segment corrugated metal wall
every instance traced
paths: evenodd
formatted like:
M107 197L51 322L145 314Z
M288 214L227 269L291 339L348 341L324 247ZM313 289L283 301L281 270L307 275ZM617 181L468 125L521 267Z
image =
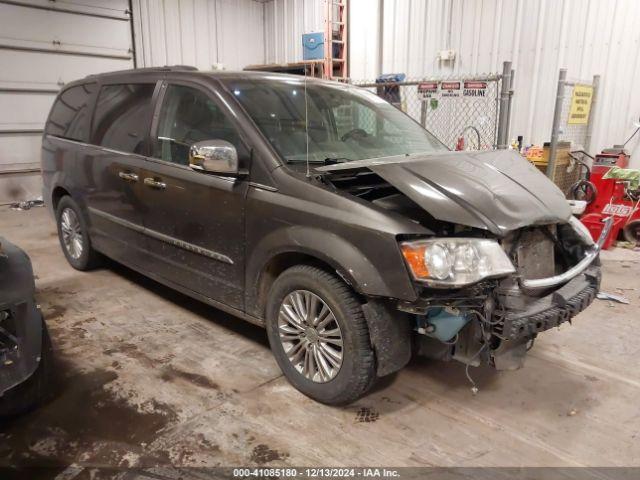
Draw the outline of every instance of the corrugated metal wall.
M512 136L523 134L527 142L540 143L549 139L551 127L558 71L562 67L567 68L569 79L590 80L595 73L602 76L593 141L594 150L624 141L633 131L633 124L640 116L640 40L640 1L629 0L385 0L384 51L384 72L403 72L410 76L470 73L499 72L503 60L511 60L516 71L515 94L512 110ZM362 29L359 34L352 28L351 44L351 77L370 76L377 59L375 29ZM352 0L351 22L356 22L360 15L370 15L371 1ZM452 64L438 61L438 51L448 48L455 50L458 58ZM634 165L640 166L640 141L629 145L635 153Z
M68 0L61 2L42 0L7 0L0 2L0 204L36 198L41 195L40 154L42 132L46 118L59 88L68 82L96 73L133 67L130 18L128 11L128 0L113 0L107 3L97 0Z
M133 0L133 13L136 42L136 57L139 67L148 66L159 66L180 64L196 66L200 69L209 70L216 64L223 64L226 69L240 69L249 64L264 63L265 54L264 19L265 4L254 0Z
M298 61L302 60L302 34L323 31L324 29L324 2L320 0L273 0L265 3L265 63L281 63Z
M383 69L384 73L403 72L410 76L441 75L500 72L503 60L511 60L516 71L515 95L512 110L512 136L523 134L526 142L542 143L550 137L558 70L567 67L569 79L591 80L594 74L602 75L601 94L599 98L593 140L594 151L625 140L633 131L633 124L640 116L640 30L640 3L636 0L384 0ZM303 32L323 30L323 0L275 0L267 4L265 18L265 57L269 63L302 60L300 36ZM350 0L350 76L357 79L372 78L378 74L378 0ZM457 58L452 64L438 61L438 51L449 48L456 51ZM633 151L633 165L640 167L640 140L635 139L628 145Z

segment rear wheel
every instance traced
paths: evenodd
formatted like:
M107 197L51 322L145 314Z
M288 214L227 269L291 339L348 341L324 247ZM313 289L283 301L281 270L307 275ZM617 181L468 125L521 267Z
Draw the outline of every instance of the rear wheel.
M292 385L306 395L320 402L330 404L345 404L356 400L366 392L375 379L374 355L370 344L368 328L359 302L348 286L339 278L318 268L310 266L296 266L285 271L275 282L270 291L267 308L267 331L272 351L282 371Z
M59 239L64 255L71 266L78 270L88 270L95 267L99 262L99 255L92 247L86 222L78 205L70 196L64 196L59 202L56 211L56 217Z

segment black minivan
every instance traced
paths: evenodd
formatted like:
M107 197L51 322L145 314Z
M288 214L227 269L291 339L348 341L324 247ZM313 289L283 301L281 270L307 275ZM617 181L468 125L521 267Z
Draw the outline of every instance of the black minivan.
M201 72L188 67L164 67L109 73L89 77L63 87L52 108L43 137L42 162L44 197L56 219L62 250L72 267L83 270L92 268L103 254L190 296L266 328L275 359L290 382L305 394L323 403L340 404L358 399L379 378L401 369L414 354L473 365L488 363L501 370L520 367L537 334L572 318L592 302L600 284L599 246L572 213L561 191L514 151L452 152L408 116L371 92L344 84L300 77L256 72Z

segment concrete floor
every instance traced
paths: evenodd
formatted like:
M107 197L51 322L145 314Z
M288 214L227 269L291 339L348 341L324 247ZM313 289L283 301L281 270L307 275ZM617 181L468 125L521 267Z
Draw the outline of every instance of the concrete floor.
M59 361L56 388L52 399L38 411L0 427L0 465L52 465L135 466L326 465L341 466L640 466L640 315L640 253L618 249L604 254L604 290L627 295L630 306L598 300L571 324L540 335L522 371L497 373L490 369L471 369L481 391L473 397L461 364L415 361L398 374L387 379L365 398L346 408L331 408L311 401L289 386L272 358L264 331L174 292L116 264L85 274L69 268L60 250L54 224L43 208L15 212L1 207L0 233L26 250L33 260L38 291L37 297L49 326Z

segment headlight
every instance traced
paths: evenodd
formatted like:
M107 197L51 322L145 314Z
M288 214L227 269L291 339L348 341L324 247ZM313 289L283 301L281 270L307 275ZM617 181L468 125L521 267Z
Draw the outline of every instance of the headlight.
M461 286L471 284L486 278L496 277L515 272L515 268L504 251L496 241L485 239L463 238L439 238L434 239L404 242L400 245L405 260L414 278L431 286Z

